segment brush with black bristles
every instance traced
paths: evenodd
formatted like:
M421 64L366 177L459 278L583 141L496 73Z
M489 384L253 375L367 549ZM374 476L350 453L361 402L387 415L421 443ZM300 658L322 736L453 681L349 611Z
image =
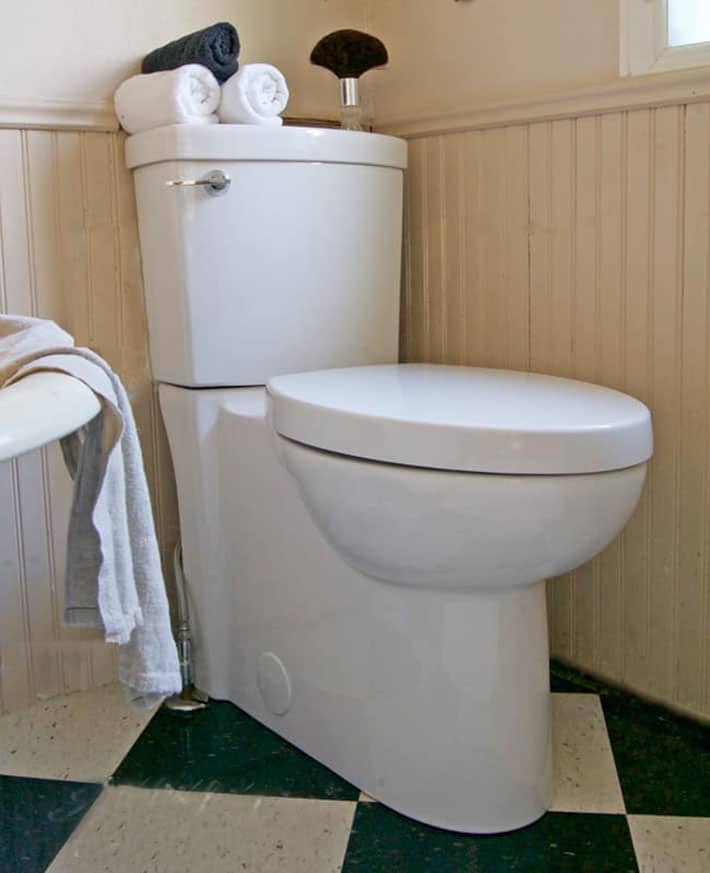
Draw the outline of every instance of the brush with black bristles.
M315 46L310 57L311 63L324 67L334 73L340 81L341 111L341 126L350 129L361 130L361 110L358 91L358 80L361 75L373 68L382 66L388 62L388 53L383 43L378 39L368 34L352 29L334 31L322 38Z

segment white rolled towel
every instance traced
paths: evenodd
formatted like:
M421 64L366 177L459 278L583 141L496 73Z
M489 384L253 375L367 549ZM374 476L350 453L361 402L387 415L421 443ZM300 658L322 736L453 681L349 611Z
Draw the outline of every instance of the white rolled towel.
M171 70L133 76L120 85L114 94L114 108L121 125L128 133L132 134L148 129L171 124L205 124L219 122L216 113L221 97L219 83L210 70L200 64L188 64Z
M286 108L289 97L289 91L284 77L278 69L268 64L255 63L245 65L222 85L222 97L218 112L220 121L224 123L235 123L277 126L283 124L279 114Z

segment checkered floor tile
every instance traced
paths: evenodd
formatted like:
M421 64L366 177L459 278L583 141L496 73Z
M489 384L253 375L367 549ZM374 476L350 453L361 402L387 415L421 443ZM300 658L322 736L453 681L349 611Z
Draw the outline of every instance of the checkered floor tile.
M114 688L73 695L0 719L0 872L5 873L126 873L145 870L154 873L302 873L504 873L587 873L710 873L710 731L555 664L552 669L555 792L551 811L537 823L513 833L489 836L466 836L422 825L385 808L227 703L213 701L205 711L185 717L161 709L149 720L122 709Z

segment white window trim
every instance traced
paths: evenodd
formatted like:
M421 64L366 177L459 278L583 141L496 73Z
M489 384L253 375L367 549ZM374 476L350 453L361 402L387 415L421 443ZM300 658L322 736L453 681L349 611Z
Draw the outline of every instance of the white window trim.
M620 0L620 71L623 76L638 75L706 65L710 65L710 42L681 46L669 46L667 29L667 0Z

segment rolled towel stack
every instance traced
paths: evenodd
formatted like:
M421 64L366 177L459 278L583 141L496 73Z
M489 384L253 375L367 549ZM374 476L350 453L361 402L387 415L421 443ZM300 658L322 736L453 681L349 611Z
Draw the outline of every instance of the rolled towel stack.
M289 91L284 77L278 69L268 64L257 63L246 65L221 86L221 100L218 111L220 121L226 123L252 124L274 126L282 125L280 114L286 107L289 97Z
M240 48L239 36L233 25L222 22L171 42L149 53L142 62L143 73L124 81L114 93L114 107L121 125L130 134L165 125L227 123L278 126L283 123L280 116L287 104L290 95L284 77L278 69L268 64L247 64L239 71L238 59Z
M240 44L237 32L233 25L227 22L220 22L202 30L195 32L171 42L149 53L142 62L142 72L145 74L174 69L187 64L199 64L207 68L221 84L237 72Z
M131 134L162 125L190 123L195 124L218 123L216 112L220 102L220 86L216 78L206 67L192 63L167 71L133 76L121 84L114 95L114 108L122 127Z

